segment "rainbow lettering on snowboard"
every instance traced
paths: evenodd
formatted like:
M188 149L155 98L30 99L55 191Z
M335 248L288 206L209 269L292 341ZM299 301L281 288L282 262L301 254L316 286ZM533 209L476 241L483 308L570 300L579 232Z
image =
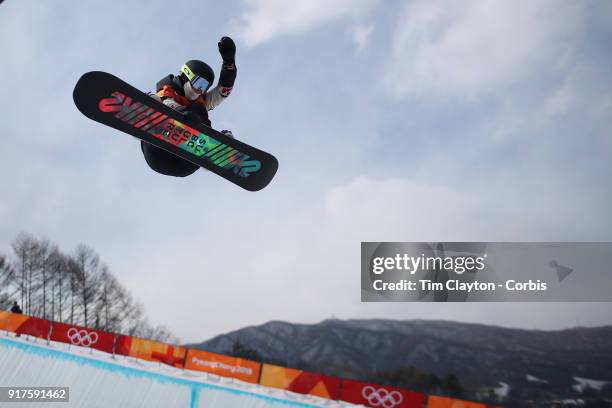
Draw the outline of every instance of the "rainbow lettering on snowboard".
M132 98L118 92L113 92L111 98L104 98L99 101L98 107L102 112L115 113L115 117L157 138L182 149L194 155L205 159L224 169L232 171L242 177L247 177L261 169L261 164L259 160L250 159L250 156L232 147L225 144L211 136L205 134L140 102L134 102Z

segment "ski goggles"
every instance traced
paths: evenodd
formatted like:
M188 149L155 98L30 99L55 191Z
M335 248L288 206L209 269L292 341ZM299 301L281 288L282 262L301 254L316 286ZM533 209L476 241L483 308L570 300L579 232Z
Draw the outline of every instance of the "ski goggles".
M201 92L206 92L210 85L210 83L204 78L197 76L191 83L194 89Z
M186 64L181 67L181 72L184 73L194 89L197 91L204 93L211 85L209 81L202 77L194 74Z

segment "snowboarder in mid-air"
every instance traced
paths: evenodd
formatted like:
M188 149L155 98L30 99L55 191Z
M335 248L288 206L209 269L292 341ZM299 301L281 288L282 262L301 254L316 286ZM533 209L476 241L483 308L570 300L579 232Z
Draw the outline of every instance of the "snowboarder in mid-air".
M176 177L186 177L201 167L249 191L258 191L267 186L275 175L278 168L278 161L273 155L234 138L231 132L212 129L207 112L220 104L231 92L236 76L235 54L236 46L230 37L222 37L218 45L223 62L219 80L216 86L212 87L215 76L211 67L200 60L189 60L182 66L178 75L168 75L158 82L155 93L145 93L110 73L99 71L91 71L83 74L76 83L73 93L74 103L81 113L93 120L139 139L146 162L155 172Z
M222 37L218 44L218 49L223 61L218 84L211 89L215 76L214 72L209 65L199 60L189 60L181 67L179 76L168 75L157 83L156 92L152 97L184 115L185 123L190 124L203 123L210 127L211 123L208 117L208 111L212 110L231 94L237 72L235 61L236 47L234 41L229 37ZM141 140L141 147L146 161L151 168L161 174L178 177L185 177L195 172L200 166L179 157L165 150L145 142ZM233 137L231 131L221 131L228 136Z

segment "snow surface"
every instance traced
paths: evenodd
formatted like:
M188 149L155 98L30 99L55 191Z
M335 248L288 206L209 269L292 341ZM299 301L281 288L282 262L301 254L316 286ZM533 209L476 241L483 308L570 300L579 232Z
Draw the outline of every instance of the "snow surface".
M499 399L503 399L506 398L510 390L510 388L509 384L503 382L499 382L499 387L495 388L494 391L496 395Z
M564 399L560 401L562 407L568 407L573 406L580 407L585 406L585 404L584 400L580 399Z
M129 407L184 407L188 408L205 407L216 407L231 408L235 407L256 408L285 406L294 407L352 407L356 405L261 386L202 372L179 369L159 363L146 361L130 357L116 356L96 350L55 342L49 342L28 336L14 337L14 334L0 331L0 384L7 386L29 387L46 386L69 387L69 403L44 403L45 407L89 407L93 408L114 406ZM41 402L33 403L19 403L19 407L39 407Z
M574 385L572 388L579 392L583 392L585 389L590 388L600 391L607 384L611 384L611 382L584 378L578 377L573 377L578 384Z
M541 383L548 383L548 381L546 380L541 379L531 375L526 375L526 379L528 382Z

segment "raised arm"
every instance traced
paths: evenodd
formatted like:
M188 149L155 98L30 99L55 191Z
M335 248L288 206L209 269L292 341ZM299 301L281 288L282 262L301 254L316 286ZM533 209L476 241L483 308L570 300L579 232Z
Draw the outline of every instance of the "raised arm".
M206 93L206 109L211 110L213 109L229 96L233 88L237 72L235 62L236 46L233 40L229 37L222 37L218 44L219 52L221 55L223 62L219 79L218 84Z

